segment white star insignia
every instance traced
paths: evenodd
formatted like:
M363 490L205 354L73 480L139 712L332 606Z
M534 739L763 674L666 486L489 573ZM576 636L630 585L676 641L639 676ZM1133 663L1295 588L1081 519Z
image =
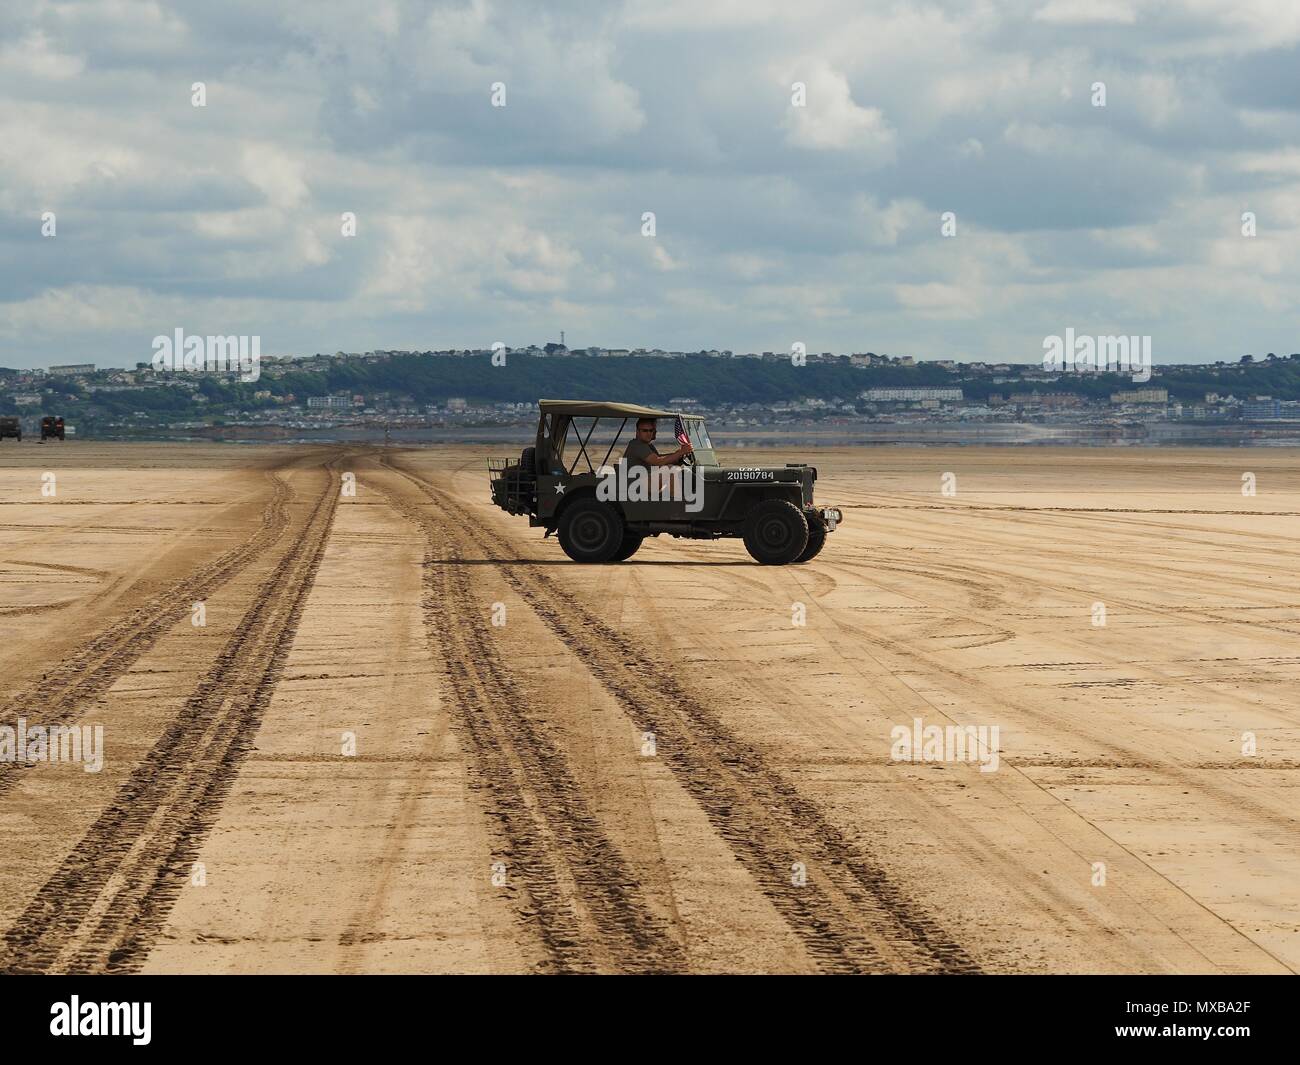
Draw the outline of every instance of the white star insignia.
M557 483L554 487L557 495L562 495L566 487L561 483Z

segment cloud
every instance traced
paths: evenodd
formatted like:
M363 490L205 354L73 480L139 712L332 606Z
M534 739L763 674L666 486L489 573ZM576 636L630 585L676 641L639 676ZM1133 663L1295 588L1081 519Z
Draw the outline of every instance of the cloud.
M1095 23L1110 23L1130 25L1137 21L1137 12L1133 4L1120 0L1053 0L1035 12L1033 17L1036 21L1059 24L1072 25Z
M848 0L543 4L542 0L374 0L366 5L128 0L7 0L0 50L0 365L61 361L136 362L154 334L176 327L262 335L268 352L541 342L567 326L571 343L783 350L796 339L816 350L881 350L935 357L1037 358L1034 338L1107 314L1185 358L1221 359L1250 347L1281 350L1300 324L1289 281L1300 267L1300 9L1265 0L1189 0L1152 6L1114 0L1012 0L1005 4L862 5ZM1257 211L1260 236L1239 236L1240 212ZM57 212L58 237L41 237L41 212ZM640 237L640 216L656 211L658 237ZM191 107L192 82L207 84L207 107ZM1107 107L1092 107L1092 82L1107 83ZM339 232L343 211L358 216L356 237ZM944 211L957 215L957 236L940 235ZM806 107L791 106L794 81L806 84ZM494 82L506 85L506 107L491 105Z
M975 294L953 285L933 282L919 285L897 285L894 290L900 305L908 311L944 318L968 318L977 315L979 307Z
M787 143L794 147L818 150L847 150L857 152L878 162L889 161L892 157L894 133L879 108L860 106L853 100L848 81L843 73L831 69L822 62L809 63L806 73L799 70L808 97L802 106L792 106L784 120ZM800 79L790 78L791 84Z
M11 41L0 47L0 67L14 74L40 80L61 80L75 77L84 70L84 59L80 56L61 53L54 49L47 35L39 30L34 30L22 39Z

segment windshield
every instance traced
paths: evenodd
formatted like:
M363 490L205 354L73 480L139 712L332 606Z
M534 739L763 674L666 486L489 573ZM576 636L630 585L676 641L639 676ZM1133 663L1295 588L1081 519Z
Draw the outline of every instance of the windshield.
M696 418L684 419L688 437L694 447L711 450L713 447L703 420Z

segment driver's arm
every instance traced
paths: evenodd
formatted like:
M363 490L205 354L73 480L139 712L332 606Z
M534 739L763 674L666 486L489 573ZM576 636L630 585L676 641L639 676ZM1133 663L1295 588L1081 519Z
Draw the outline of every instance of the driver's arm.
M660 466L678 464L687 455L693 453L693 447L689 442L682 445L674 452L667 454L654 453L646 456L644 461L651 466Z

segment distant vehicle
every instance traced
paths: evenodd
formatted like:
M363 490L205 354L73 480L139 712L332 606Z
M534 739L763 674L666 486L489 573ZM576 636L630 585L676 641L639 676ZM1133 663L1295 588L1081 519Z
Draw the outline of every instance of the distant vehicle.
M57 438L61 441L65 439L65 426L64 417L44 416L41 421L41 441L43 442L48 438Z
M721 466L701 416L620 403L542 400L535 444L524 449L519 459L488 459L492 503L509 513L528 516L530 525L557 534L562 548L571 560L590 564L630 559L647 537L663 534L690 539L742 538L751 556L762 565L804 563L817 555L843 516L839 508L814 506L815 468L801 463L775 467ZM688 440L694 450L682 460L690 469L690 488L683 487L684 470L675 487L647 499L644 492L623 489L635 480L644 483L674 467L657 466L631 477L634 467L615 468L625 444L634 437L637 420L667 420L677 441ZM634 432L624 435L630 421Z
M21 422L19 418L15 416L0 416L0 440L6 437L15 437L19 443L22 439L22 433Z

